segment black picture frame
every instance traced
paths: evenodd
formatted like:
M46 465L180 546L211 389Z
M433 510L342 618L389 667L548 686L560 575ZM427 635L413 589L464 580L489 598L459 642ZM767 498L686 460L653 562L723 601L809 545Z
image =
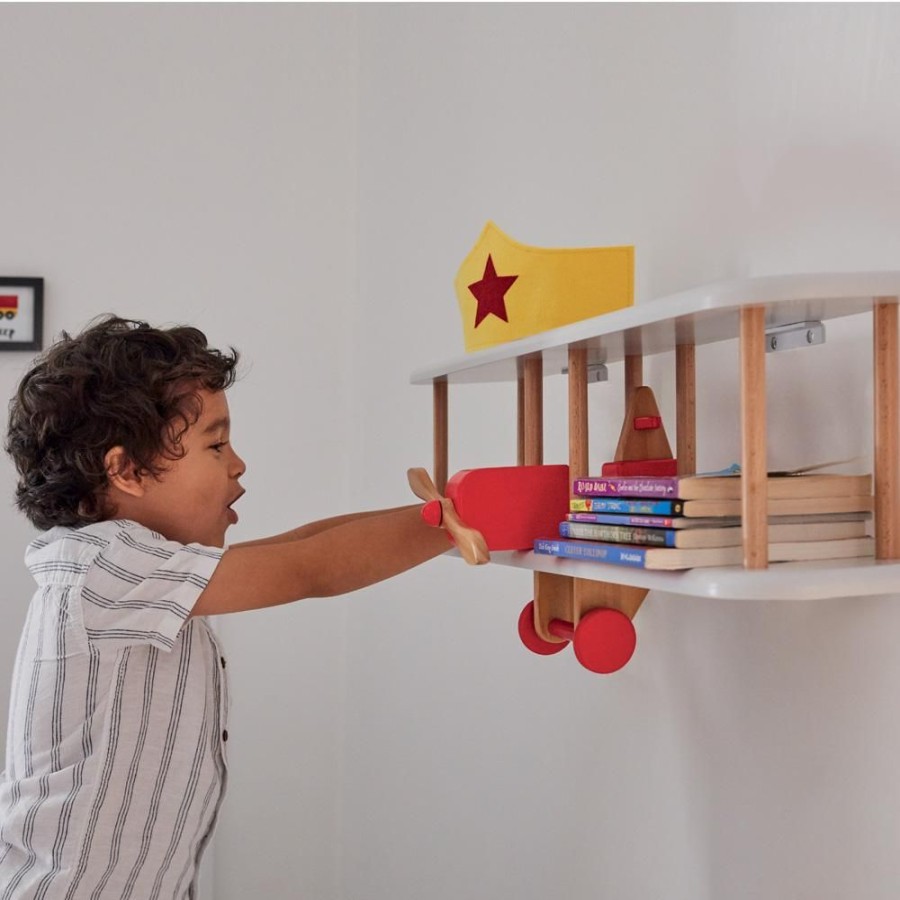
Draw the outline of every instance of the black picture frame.
M39 351L43 349L43 317L44 279L37 277L0 276L0 352L9 351ZM18 326L24 329L17 334Z

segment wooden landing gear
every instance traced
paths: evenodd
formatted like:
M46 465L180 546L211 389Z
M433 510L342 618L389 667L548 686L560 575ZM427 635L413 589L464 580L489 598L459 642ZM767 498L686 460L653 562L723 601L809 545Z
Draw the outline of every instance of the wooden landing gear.
M636 635L632 621L647 593L646 589L637 588L536 571L534 578L534 602L525 607L519 620L519 634L524 644L534 652L546 655L556 652L571 641L578 662L591 671L606 674L617 671L627 664L636 649ZM615 456L616 463L672 460L671 450L654 395L647 386L629 386L630 397ZM576 402L570 405L577 411L570 423L570 431L575 437L570 448L570 474L574 477L588 471L586 405L582 392L577 392ZM570 354L570 373L578 372L578 355Z
M576 657L581 665L593 672L600 674L610 674L624 667L632 657L636 644L636 634L632 621L621 611L607 607L593 609L581 618L577 625L561 619L553 619L548 624L548 632L558 640L552 641L544 640L535 628L535 607L532 601L523 608L518 624L519 636L525 646L533 652L542 655L551 655L559 652L571 643Z
M630 661L636 646L636 634L632 621L647 593L645 589L617 585L560 575L536 572L534 576L535 601L524 607L519 619L519 636L527 648L542 655L549 655L572 643L576 658L588 670L602 675L618 671Z

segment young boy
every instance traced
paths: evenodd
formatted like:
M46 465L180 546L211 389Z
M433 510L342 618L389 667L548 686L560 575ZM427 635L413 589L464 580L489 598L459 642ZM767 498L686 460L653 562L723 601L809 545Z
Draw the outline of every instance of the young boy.
M25 376L11 404L7 447L19 474L17 505L43 533L27 549L26 562L37 583L18 650L13 679L5 772L0 777L0 900L144 900L195 897L199 862L218 815L226 781L227 699L225 660L204 617L349 592L400 573L448 550L447 534L422 523L419 506L327 519L272 538L224 547L227 528L236 521L245 464L230 443L230 417L225 391L234 381L237 356L209 348L204 334L193 328L154 329L145 324L109 317L53 346Z

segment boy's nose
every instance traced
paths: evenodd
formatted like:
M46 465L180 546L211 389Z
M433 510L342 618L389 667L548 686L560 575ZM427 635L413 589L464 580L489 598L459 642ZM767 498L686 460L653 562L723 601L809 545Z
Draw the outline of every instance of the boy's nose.
M238 478L242 476L246 471L246 465L242 458L235 453L234 452L232 467L233 477Z

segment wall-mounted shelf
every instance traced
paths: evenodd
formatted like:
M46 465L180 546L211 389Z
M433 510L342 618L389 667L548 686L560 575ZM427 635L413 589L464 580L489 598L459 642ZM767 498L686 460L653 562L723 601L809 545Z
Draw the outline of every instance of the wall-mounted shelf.
M898 386L898 307L900 271L804 274L751 278L706 285L415 371L412 383L434 386L435 482L442 491L447 479L449 384L513 381L518 384L519 466L543 463L543 376L569 371L569 464L572 477L588 475L587 384L590 367L624 362L626 403L642 382L642 357L675 351L676 455L680 475L696 469L695 346L729 340L738 340L740 379L743 567L703 568L671 573L517 552L493 554L493 562L534 571L537 597L543 582L548 607L564 611L576 629L580 616L593 607L612 606L632 618L647 590L733 600L804 600L888 594L900 588L900 400ZM779 343L803 343L803 336L782 327L804 322L809 344L824 340L818 322L869 312L873 321L874 520L875 558L809 563L768 563L765 364L766 352ZM535 606L535 631L538 641L550 645L559 612L542 612Z
M606 365L682 348L740 338L741 311L755 307L763 308L765 330L797 322L821 321L873 311L878 305L895 304L900 293L900 271L801 274L751 278L706 285L476 353L467 354L441 364L417 370L412 376L413 384L472 383L521 380L524 359L540 355L542 374L560 373L568 367L570 347L585 349L588 365L602 363ZM676 574L636 571L594 563L537 559L531 554L514 554L516 561L498 560L508 564L535 569L569 567L578 577L599 578L625 584L653 583L653 589L748 599L757 595L757 588L733 586L748 574L738 567ZM802 565L817 580L828 580L834 585L802 590L803 597L859 595L889 591L891 579L900 574L884 562L863 561L858 564ZM792 564L779 564L770 574L755 582L773 600L775 594L791 596L792 587L780 589L775 584ZM884 410L892 433L897 431L897 409ZM887 363L887 381L896 380L896 364ZM876 470L876 498L886 488ZM679 421L678 436L683 439L683 422ZM890 396L881 403L897 404Z

